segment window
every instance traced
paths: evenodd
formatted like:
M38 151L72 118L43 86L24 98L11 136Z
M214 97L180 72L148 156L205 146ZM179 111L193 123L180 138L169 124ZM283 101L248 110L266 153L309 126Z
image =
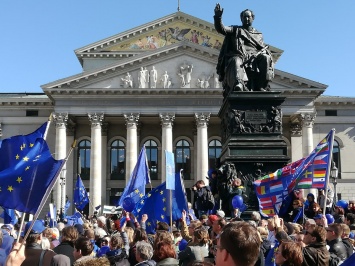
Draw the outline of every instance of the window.
M337 110L325 110L325 116L337 116Z
M110 179L115 180L125 180L125 146L122 140L116 140L114 141L113 141L110 147L110 160L111 158L110 165Z
M80 142L78 146L78 171L80 175L83 180L89 180L90 178L90 162L91 146L91 142L88 140L84 140Z
M341 171L340 154L340 148L339 143L335 140L334 139L333 148L333 160L335 164L335 165L338 169L338 177L341 178Z
M209 169L214 169L218 166L217 164L219 156L220 158L222 147L222 145L220 141L216 139L209 141L209 148L208 152L209 156Z
M38 110L26 110L26 117L38 117Z
M146 149L146 153L150 172L150 176L152 180L157 180L158 178L158 168L159 170L158 163L158 147L157 143L153 140L147 140L144 144Z
M185 180L189 180L191 177L191 163L190 146L188 141L186 140L181 140L176 143L175 157L176 164L175 167L175 171L177 172L183 169L183 175Z

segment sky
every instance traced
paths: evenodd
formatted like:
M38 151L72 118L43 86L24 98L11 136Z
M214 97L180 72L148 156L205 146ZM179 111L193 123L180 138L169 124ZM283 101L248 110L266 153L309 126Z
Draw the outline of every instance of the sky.
M74 75L83 71L75 55L74 50L176 12L180 1L180 11L212 23L216 1L204 0L152 0L148 1L136 0L127 1L117 0L69 0L51 1L37 0L33 1L23 0L1 0L0 5L0 24L2 28L0 47L0 93L42 93L41 85ZM355 87L352 81L355 74L355 30L355 1L351 0L286 0L220 0L220 4L224 11L222 19L225 25L240 25L240 11L249 8L255 13L254 27L264 34L264 42L285 51L276 65L277 69L329 86L323 95L355 97Z

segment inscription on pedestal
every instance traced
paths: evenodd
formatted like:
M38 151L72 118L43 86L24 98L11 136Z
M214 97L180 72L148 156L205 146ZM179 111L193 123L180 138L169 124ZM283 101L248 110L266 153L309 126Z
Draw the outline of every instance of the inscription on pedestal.
M265 111L245 111L245 122L253 124L266 124L267 122L267 112Z

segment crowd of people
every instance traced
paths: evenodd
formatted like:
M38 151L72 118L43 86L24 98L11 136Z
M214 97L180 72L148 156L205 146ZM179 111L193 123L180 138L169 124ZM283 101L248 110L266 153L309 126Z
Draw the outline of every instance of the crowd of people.
M346 264L349 257L353 255L354 249L355 221L355 209L353 200L346 206L337 206L333 208L324 203L324 194L320 190L317 199L311 193L303 200L300 195L293 202L291 212L283 217L263 218L258 211L252 212L250 219L244 221L235 213L234 217L226 217L225 212L217 209L212 215L210 211L197 211L196 216L192 206L200 207L189 203L189 209L181 213L182 218L171 225L164 222L158 222L154 232L146 231L149 213L142 215L140 221L131 213L123 211L121 215L94 215L80 223L70 225L63 222L50 226L39 219L26 223L23 230L19 231L19 223L14 226L9 224L2 225L0 233L0 265L12 266L23 265L73 265L78 266L95 265L143 265L147 266L178 265L182 266L203 265L240 265L244 266L261 265L335 265ZM202 197L201 190L208 191L209 187L200 182L196 186L196 197ZM328 206L326 211L327 215L322 215L322 206ZM302 215L298 215L302 211Z

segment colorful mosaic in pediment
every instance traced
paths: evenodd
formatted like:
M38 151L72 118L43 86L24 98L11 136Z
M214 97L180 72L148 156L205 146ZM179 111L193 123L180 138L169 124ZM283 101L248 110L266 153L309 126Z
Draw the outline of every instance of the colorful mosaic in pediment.
M220 49L221 48L224 36L217 34L211 32L189 24L182 22L175 22L144 33L139 34L110 48L107 50L112 51L142 50L152 50L176 43L182 41L189 41L199 45L216 49Z

